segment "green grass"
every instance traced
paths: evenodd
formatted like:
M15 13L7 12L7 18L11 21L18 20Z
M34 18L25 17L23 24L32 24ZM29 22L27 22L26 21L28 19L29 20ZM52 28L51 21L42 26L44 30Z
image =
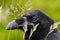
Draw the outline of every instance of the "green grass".
M11 30L13 31L9 30L8 31L5 29L5 25L2 24L4 23L0 23L0 40L23 40L23 35L21 34L23 34L21 30Z

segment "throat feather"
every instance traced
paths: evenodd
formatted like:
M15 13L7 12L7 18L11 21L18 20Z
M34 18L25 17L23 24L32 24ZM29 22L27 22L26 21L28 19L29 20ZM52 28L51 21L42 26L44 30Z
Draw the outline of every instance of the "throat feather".
M34 31L36 31L37 28L39 24L40 23L36 24L33 28L33 30L32 28L30 33L29 40L32 35Z

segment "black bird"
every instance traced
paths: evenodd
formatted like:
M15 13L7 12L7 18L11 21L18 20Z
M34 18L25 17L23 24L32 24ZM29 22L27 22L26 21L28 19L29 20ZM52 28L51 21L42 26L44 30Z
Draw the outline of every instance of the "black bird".
M8 30L21 29L24 33L24 37L23 35L24 39L25 40L60 40L60 34L57 29L57 28L54 27L54 21L43 12L39 10L33 10L29 12L24 15L20 18L18 18L9 23L6 28Z

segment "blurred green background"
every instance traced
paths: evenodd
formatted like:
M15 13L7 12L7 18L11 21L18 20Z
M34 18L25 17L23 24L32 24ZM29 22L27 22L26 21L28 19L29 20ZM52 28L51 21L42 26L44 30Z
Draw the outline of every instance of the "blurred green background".
M54 20L54 22L56 22L60 21L60 0L0 0L0 40L23 40L23 34L22 36L23 32L20 30L14 30L10 31L12 30L8 31L5 29L5 28L9 22L15 19L20 17L27 12L31 10L38 9L44 11L48 16ZM60 28L60 27L58 27L58 31Z

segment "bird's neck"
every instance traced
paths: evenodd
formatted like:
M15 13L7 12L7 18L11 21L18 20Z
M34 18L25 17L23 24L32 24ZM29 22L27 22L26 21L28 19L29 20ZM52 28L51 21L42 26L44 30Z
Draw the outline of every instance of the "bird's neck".
M44 39L48 33L49 32L49 28L45 29L45 28L37 30L36 30L32 35L30 39L31 40L37 40Z
M49 28L45 29L47 28L39 28L39 26L36 30L36 32L35 30L30 38L29 39L30 34L30 30L28 30L25 34L25 38L23 39L28 40L44 40L44 39L48 33L49 32Z

